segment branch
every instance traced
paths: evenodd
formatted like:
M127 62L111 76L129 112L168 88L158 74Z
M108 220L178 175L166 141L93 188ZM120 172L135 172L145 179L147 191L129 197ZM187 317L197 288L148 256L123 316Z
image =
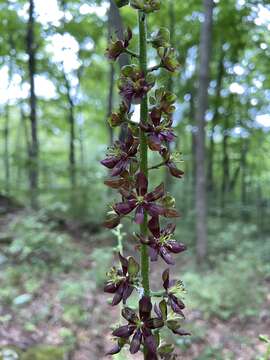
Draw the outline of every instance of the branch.
M138 59L140 58L138 54L128 49L125 49L124 53L125 51L126 54L130 54L129 55Z
M147 69L147 72L152 72L158 70L163 67L163 64L161 63L159 64L158 64L154 66Z
M151 167L148 168L148 170L154 170L160 168L160 167L165 165L167 163L163 162L161 163L160 163Z

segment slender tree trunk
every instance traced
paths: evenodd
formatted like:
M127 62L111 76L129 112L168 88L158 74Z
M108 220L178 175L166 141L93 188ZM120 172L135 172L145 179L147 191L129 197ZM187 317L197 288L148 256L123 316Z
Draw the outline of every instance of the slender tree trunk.
M232 108L233 110L233 94L231 94L229 98L227 114L225 115L224 122L223 136L222 145L223 158L222 163L222 169L223 173L222 177L221 198L221 207L224 208L226 204L226 197L229 190L230 182L230 160L228 150L229 133L230 119L232 117L233 113Z
M190 152L192 155L192 190L195 189L196 169L196 137L194 120L195 118L195 112L194 95L192 91L191 90L190 103L190 110L189 108L190 115L191 135L191 152Z
M26 41L28 57L28 66L30 85L30 112L31 134L31 144L29 156L30 168L29 174L30 188L31 200L31 204L33 208L37 208L38 204L38 162L39 150L38 137L37 118L36 107L37 101L35 91L35 82L34 80L36 72L36 49L34 27L35 27L34 10L34 0L29 0L29 15L27 33Z
M8 101L5 108L5 116L4 135L4 159L5 179L5 191L8 196L10 192L10 167L9 156L10 158L9 149L9 136L10 116L10 108L9 101Z
M215 102L215 108L211 126L210 141L208 161L208 173L207 177L208 181L208 185L207 187L209 192L212 192L214 189L214 177L213 170L215 150L215 139L214 141L215 130L218 120L219 113L220 99L222 87L222 82L224 74L224 52L221 44L221 49L220 58L218 64L217 83L216 87Z
M69 106L69 113L68 117L69 121L69 166L70 180L71 188L75 190L76 184L76 167L75 146L75 120L74 107L74 103L71 94L71 87L68 79L64 71L63 70L66 87L67 93L67 98Z
M210 60L211 56L212 34L213 12L213 7L214 5L213 0L204 0L204 22L201 29L200 52L200 66L199 77L198 100L196 115L197 130L196 137L196 224L197 246L197 258L199 265L204 261L207 254L207 206L206 187L205 164L205 114L208 107L208 90L210 75Z
M222 167L223 171L222 182L222 205L223 209L225 207L226 199L226 195L228 191L229 179L230 179L229 158L228 150L229 130L228 131L229 123L229 117L225 115L225 120L223 134L223 139L222 143L223 155Z

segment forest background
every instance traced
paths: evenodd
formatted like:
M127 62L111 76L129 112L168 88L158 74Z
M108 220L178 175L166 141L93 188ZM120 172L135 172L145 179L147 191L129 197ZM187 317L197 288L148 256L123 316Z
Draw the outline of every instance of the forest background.
M114 195L102 184L108 173L100 164L109 145L125 133L124 128L119 132L110 128L107 120L118 103L116 79L121 67L128 64L128 58L123 56L113 65L104 55L108 39L116 33L121 37L127 25L134 29L133 48L137 48L136 14L129 8L118 9L113 1L51 0L0 0L0 152L1 156L0 191L0 359L47 360L88 360L105 359L104 354L110 343L110 326L118 321L119 314L110 308L102 291L107 269L116 255L119 239L130 253L136 254L132 226L128 222L112 233L102 228L108 202L113 203ZM183 358L198 360L217 359L269 360L269 337L270 319L270 226L269 222L270 210L270 79L270 6L268 0L191 0L187 2L165 0L161 12L149 16L149 31L165 26L169 28L181 67L179 73L170 80L166 71L160 70L160 83L177 93L177 109L173 124L178 137L174 151L181 154L181 164L186 176L180 181L170 180L165 169L151 171L151 181L157 185L162 179L175 197L182 215L177 228L177 240L188 244L188 250L173 269L185 282L187 311L186 328L192 332L192 337L177 339L176 346ZM209 78L202 72L201 58L210 57L205 65L209 70ZM158 263L153 266L153 273L158 275L165 269ZM133 121L138 121L140 105L134 105ZM198 97L205 86L207 90L202 107ZM206 36L201 36L206 17L211 20L208 24ZM154 54L150 53L149 66L156 65ZM206 211L195 214L199 203ZM203 191L198 191L199 180L203 180Z

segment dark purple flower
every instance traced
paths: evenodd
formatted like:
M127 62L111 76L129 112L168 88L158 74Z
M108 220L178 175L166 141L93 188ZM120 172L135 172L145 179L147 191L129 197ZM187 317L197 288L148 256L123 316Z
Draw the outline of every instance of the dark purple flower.
M132 39L132 32L130 28L128 28L123 40L119 39L115 40L117 41L112 41L106 51L106 53L107 57L111 60L116 60L121 54L125 52L125 51L128 47L131 39Z
M184 174L184 172L176 167L176 162L181 162L180 157L180 156L178 153L172 154L171 155L167 148L163 147L160 149L160 153L164 160L164 164L168 169L171 175L175 177L180 179L183 178Z
M158 304L160 305L155 304L154 309L155 312L157 316L160 320L164 321L164 324L175 334L182 336L190 335L190 333L185 330L181 328L181 320L177 314L179 313L175 313L175 315L171 315L168 317L167 303L165 299L164 299ZM171 351L173 351L173 348L171 348ZM182 313L181 316L183 316Z
M133 137L131 130L128 130L127 138L125 142L120 141L116 141L113 147L109 148L108 150L106 159L102 160L101 164L110 169L112 169L111 175L116 176L120 175L126 170L132 161L137 161L135 157L138 148L139 142L138 138Z
M113 298L112 304L113 306L119 304L122 300L124 304L128 298L132 293L134 289L134 285L136 284L137 277L139 270L139 266L136 261L132 257L126 258L119 253L119 257L121 264L121 269L117 269L113 267L108 274L108 280L104 287L104 291L113 294L115 294Z
M139 317L135 311L127 307L122 310L122 315L128 322L128 324L120 327L112 332L113 336L121 338L128 339L132 336L130 343L130 352L133 354L137 353L140 349L140 346L143 345L146 347L149 359L155 359L157 352L157 345L156 340L151 330L160 328L164 326L164 320L157 318L151 318L152 304L150 298L147 296L143 296L139 303Z
M175 230L175 224L168 224L164 229L160 230L159 220L157 217L153 217L148 223L148 227L152 234L148 238L144 238L140 237L142 243L147 244L150 248L150 257L152 261L157 261L158 255L168 264L174 265L174 261L171 254L172 253L177 254L182 252L186 250L186 246L183 244L178 242L173 238L173 234Z
M125 123L129 120L130 120L131 114L129 114L128 110L129 110L125 102L122 102L119 107L118 112L113 112L110 117L108 121L111 127L113 128Z
M172 48L166 48L160 47L157 52L161 59L161 62L164 68L171 72L175 72L180 66L180 65L176 57L175 50Z
M147 212L151 217L157 217L161 215L165 215L165 208L157 203L156 205L156 201L164 196L164 184L161 184L157 187L151 192L147 193L148 185L148 181L144 174L141 171L136 177L136 194L134 191L130 192L123 189L119 190L124 198L124 202L116 203L113 207L115 211L119 216L126 215L136 209L135 214L135 222L138 224L142 224L144 220L144 216Z
M148 92L154 85L154 79L151 74L145 75L136 64L124 66L121 70L121 76L119 80L118 86L120 91L120 93L129 109L132 102L136 103L140 103L141 100Z
M172 142L175 137L172 127L172 119L168 117L162 118L162 111L154 106L150 113L150 121L152 121L145 124L140 123L140 127L147 133L148 137L148 142L149 148L153 151L160 151L163 142Z
M180 281L174 280L170 280L169 269L167 269L162 273L163 284L164 290L165 288L166 295L168 298L168 303L171 307L173 311L174 312L184 317L183 311L182 311L185 307L183 301L179 298L182 297L185 292L185 290L182 282Z

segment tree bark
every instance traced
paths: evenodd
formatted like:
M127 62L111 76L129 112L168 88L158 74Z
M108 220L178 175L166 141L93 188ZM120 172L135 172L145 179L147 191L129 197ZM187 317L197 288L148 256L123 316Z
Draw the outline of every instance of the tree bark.
M200 50L200 64L199 75L198 100L196 115L196 123L197 127L196 136L196 226L197 248L197 259L199 265L205 260L207 253L207 206L206 187L205 164L205 114L208 107L208 89L210 77L210 64L212 40L213 12L213 7L214 5L213 0L204 0L204 22L201 29Z
M220 99L222 87L222 83L224 74L224 52L222 48L223 42L221 45L221 49L220 58L218 63L217 82L216 87L215 102L215 106L214 113L211 126L210 141L208 161L208 169L207 174L208 184L207 188L210 193L214 190L214 177L213 170L215 150L215 139L214 141L215 129L218 121L219 111Z
M5 116L4 135L4 159L5 179L5 191L8 196L10 192L10 171L9 152L9 136L10 116L10 108L9 101L8 101L5 108Z
M28 21L26 41L28 58L28 66L30 86L30 113L31 135L31 143L29 155L30 169L29 173L30 191L31 204L33 208L37 208L38 204L38 163L39 149L38 138L37 115L36 107L37 105L37 100L35 92L35 82L34 80L36 72L36 53L35 34L34 29L35 25L34 10L34 0L29 0L29 17Z
M69 123L69 165L70 181L71 187L73 190L76 186L76 167L75 146L75 120L74 107L74 103L71 94L71 87L68 79L66 75L64 70L63 69L64 78L66 87L68 104L69 104L69 113L68 117Z

